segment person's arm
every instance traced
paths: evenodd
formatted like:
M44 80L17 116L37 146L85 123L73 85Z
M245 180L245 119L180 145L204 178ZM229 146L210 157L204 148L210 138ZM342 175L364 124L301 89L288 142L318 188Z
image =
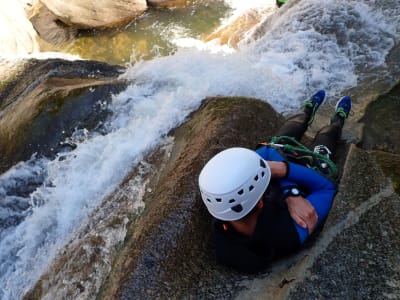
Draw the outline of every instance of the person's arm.
M335 185L329 180L317 172L308 168L294 163L274 162L268 161L271 171L273 177L285 177L287 181L285 182L292 182L306 188L308 192L306 198L299 196L294 197L292 196L286 197L286 202L290 214L293 220L300 226L308 229L308 234L310 234L314 231L315 227L324 221L330 210L336 190Z
M317 225L318 221L318 215L313 205L306 199L301 196L289 196L285 198L289 213L292 219L300 226L308 229L308 233L309 235L313 232Z
M281 188L296 186L301 186L307 190L306 199L302 197L294 197L294 199L285 199L288 206L289 212L293 220L300 226L304 228L307 227L310 234L316 226L314 223L317 218L317 225L321 224L327 216L331 207L336 190L335 185L329 180L317 172L301 165L285 161L282 155L276 150L267 146L258 149L257 153L267 160L271 170L272 177L279 178Z
M328 179L316 171L301 165L291 162L287 162L287 172L284 178L290 181L295 182L303 187L308 190L310 194L317 191L324 190L336 190L335 185Z
M309 234L311 234L317 225L318 217L314 207L304 198L300 196L296 197L288 196L290 197L286 197L285 201L292 219L300 226L308 229ZM283 190L286 187L297 187L296 183L292 181L281 179L287 176L288 170L288 166L287 162L284 162L283 158L279 152L274 149L265 146L260 152L266 159L271 171L271 178L280 178L280 185ZM272 158L278 161L271 161Z
M287 164L283 162L275 161L267 161L271 171L271 177L274 178L282 178L286 176L287 172Z
M306 167L289 162L286 177L287 180L295 182L308 192L305 196L306 199L302 200L298 197L294 199L286 199L287 204L291 206L289 211L293 219L299 218L306 222L310 234L315 226L313 226L316 217L318 217L316 226L320 225L326 218L331 208L336 191L335 185L328 179L319 173ZM315 210L314 214L310 208L310 204ZM296 221L301 226L301 222L299 223Z
M267 161L269 166L270 166L272 178L280 178L280 184L281 188L297 185L289 180L283 178L286 176L286 165L285 158L277 150L272 148L268 146L264 146L256 150L256 151L263 159Z

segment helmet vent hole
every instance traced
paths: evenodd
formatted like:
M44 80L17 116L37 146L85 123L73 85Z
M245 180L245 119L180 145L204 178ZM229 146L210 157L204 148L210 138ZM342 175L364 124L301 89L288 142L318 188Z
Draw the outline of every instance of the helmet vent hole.
M265 172L263 170L261 173L262 178L263 177L265 176Z
M255 181L258 181L259 178L257 174L254 178Z
M260 159L260 165L262 168L266 168L266 165L264 161Z
M207 200L208 202L212 202L208 197Z
M217 198L215 199L217 202L221 202L223 200L221 198Z
M238 194L241 195L244 193L244 190L242 189L238 191Z
M231 208L234 212L239 213L243 210L243 209L242 205L238 204L239 205L234 206Z
M235 201L235 199L231 199L230 198L229 203L234 203Z
M249 191L251 191L255 188L254 187L252 184L249 188Z

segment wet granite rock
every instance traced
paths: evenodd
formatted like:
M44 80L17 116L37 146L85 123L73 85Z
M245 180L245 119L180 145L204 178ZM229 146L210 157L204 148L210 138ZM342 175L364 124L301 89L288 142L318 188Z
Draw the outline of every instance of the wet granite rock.
M386 176L390 178L392 180L395 191L399 194L400 194L400 154L395 154L382 151L373 151L372 153L375 158L380 165L381 165L382 169Z
M241 98L214 98L206 101L199 110L191 115L187 122L172 132L173 142L168 147L150 154L145 163L151 169L144 178L144 210L132 212L132 198L138 193L129 189L129 183L140 172L134 170L114 195L97 210L96 215L65 251L48 274L44 275L26 299L67 295L88 299L165 299L169 298L230 299L397 299L400 295L400 256L399 222L400 199L383 167L385 158L388 170L398 154L383 154L384 159L379 159L380 152L362 149L353 144L341 144L339 151L341 158L339 164L343 170L340 185L330 214L324 227L315 240L309 242L303 250L296 254L271 264L270 268L258 274L250 275L242 274L217 264L214 257L210 233L210 218L201 200L197 185L197 176L205 162L217 152L231 146L254 147L256 142L268 139L282 123L283 119L267 104L257 100ZM113 233L113 242L103 243L108 240L107 231ZM85 272L77 271L81 265L85 265Z
M93 61L84 61L80 60L70 61L59 59L37 60L33 59L22 62L18 72L5 80L0 88L0 172L5 170L19 161L29 159L32 154L36 152L41 155L43 151L50 151L58 147L58 143L65 139L62 132L70 132L83 120L88 120L94 127L100 110L93 109L94 104L102 99L106 100L112 91L116 91L124 87L126 83L118 78L125 68Z
M64 23L73 27L82 29L99 28L106 28L128 22L140 15L147 9L147 4L145 0L130 0L108 1L103 1L99 2L90 0L72 0L67 1L61 0L42 0L41 2L55 15Z
M289 291L287 299L319 299L323 298L336 299L397 299L400 295L400 258L398 254L400 249L400 223L399 219L400 205L399 195L394 192L392 184L384 175L370 154L354 146L349 153L345 176L340 187L340 191L335 200L333 212L341 211L345 216L341 219L335 218L335 214L330 216L324 230L313 249L321 248L317 256L314 249L311 253L310 261L304 271L308 274ZM353 174L358 172L359 166L363 166L367 156L370 162L364 170L375 176L363 176L369 179L369 182L361 181L355 185ZM352 205L346 209L344 205Z
M55 44L59 44L73 39L78 36L78 29L72 26L70 26L64 23L43 4L40 3L36 5L34 12L31 15L29 19L36 31L39 35L39 37L49 43Z
M367 107L365 115L362 119L365 125L362 142L358 145L363 148L369 150L373 150L373 154L375 158L381 166L386 176L388 176L393 182L394 188L398 194L400 191L400 121L399 115L400 107L400 83L388 93L381 96Z
M212 248L206 222L207 214L201 204L197 204L197 212L192 212L193 208L185 200L180 209L172 211L163 224L157 228L155 235L146 235L149 241L145 248L141 248L139 257L130 263L127 270L120 273L125 274L119 281L123 284L115 289L119 299L130 299L143 297L158 298L226 298L255 299L318 299L322 298L343 299L373 299L398 297L400 288L398 272L400 268L399 216L400 199L376 159L376 155L354 145L343 145L339 148L342 158L341 164L343 171L340 186L330 215L321 233L300 252L284 260L274 262L269 269L259 275L244 275L217 265L211 254ZM116 295L108 292L106 288L101 298L110 299ZM196 197L199 203L198 196L192 194L184 197L173 197L180 200ZM172 233L184 229L190 233L178 235ZM196 189L195 177L187 188ZM199 216L200 224L191 215ZM177 181L178 191L183 187ZM233 144L223 143L224 148ZM184 218L184 222L177 218ZM201 234L200 229L206 231Z
M247 276L225 268L217 264L213 255L210 233L210 218L201 200L197 185L197 176L205 162L216 153L227 147L240 146L254 148L257 142L267 140L282 122L282 118L267 104L260 101L243 98L211 98L195 113L191 116L190 120L173 133L175 141L170 160L162 170L157 182L145 198L146 210L133 227L134 236L127 236L125 254L117 259L116 267L111 273L100 298L105 299L124 299L202 297L230 298L243 288L241 282Z
M362 120L365 126L362 143L359 144L362 148L370 150L379 150L392 153L400 153L400 119L399 115L400 109L400 84L399 84L388 93L379 97L378 99L370 104L366 110L365 115Z
M135 168L116 191L106 199L60 253L49 269L26 295L24 299L56 299L68 297L76 299L116 299L181 298L190 295L201 298L206 295L218 297L231 298L243 287L241 282L249 277L218 265L213 255L210 234L210 217L202 204L197 186L197 175L206 160L225 147L236 145L255 147L256 142L268 139L281 123L283 119L269 105L258 100L242 98L218 98L207 100L200 110L192 115L186 123L172 132L173 141L150 154L142 164ZM139 202L144 201L146 207L134 207ZM141 187L141 191L132 189L132 185ZM143 200L136 199L145 191ZM141 184L137 182L139 177Z
M0 18L2 27L0 31L0 55L24 55L39 51L39 46L37 42L37 38L38 36L28 18L26 10L27 10L27 5L21 1L0 1Z

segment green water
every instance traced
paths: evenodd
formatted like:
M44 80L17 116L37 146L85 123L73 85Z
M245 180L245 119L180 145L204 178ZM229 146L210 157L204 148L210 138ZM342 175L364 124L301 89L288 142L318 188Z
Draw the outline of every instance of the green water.
M177 37L187 37L201 39L205 37L212 32L215 28L219 26L221 19L225 17L229 10L222 0L217 1L209 0L188 2L186 7L176 8L167 8L161 9L149 8L145 14L129 24L113 30L81 32L76 40L60 45L41 45L43 51L60 51L80 56L85 59L89 59L107 62L113 64L125 65L133 62L139 59L150 59L156 55L167 55L174 52L177 48L171 41Z

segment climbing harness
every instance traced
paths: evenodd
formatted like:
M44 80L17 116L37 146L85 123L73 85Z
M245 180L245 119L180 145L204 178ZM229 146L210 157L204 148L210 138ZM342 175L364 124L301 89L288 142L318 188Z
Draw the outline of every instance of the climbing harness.
M264 142L265 143L260 143L258 147L266 145L273 148L278 150L287 160L304 165L309 168L315 170L335 183L337 182L339 177L338 170L335 164L329 157L330 151L326 146L320 145L315 147L313 151L308 148L294 138L289 136L275 136L271 138L270 143Z

